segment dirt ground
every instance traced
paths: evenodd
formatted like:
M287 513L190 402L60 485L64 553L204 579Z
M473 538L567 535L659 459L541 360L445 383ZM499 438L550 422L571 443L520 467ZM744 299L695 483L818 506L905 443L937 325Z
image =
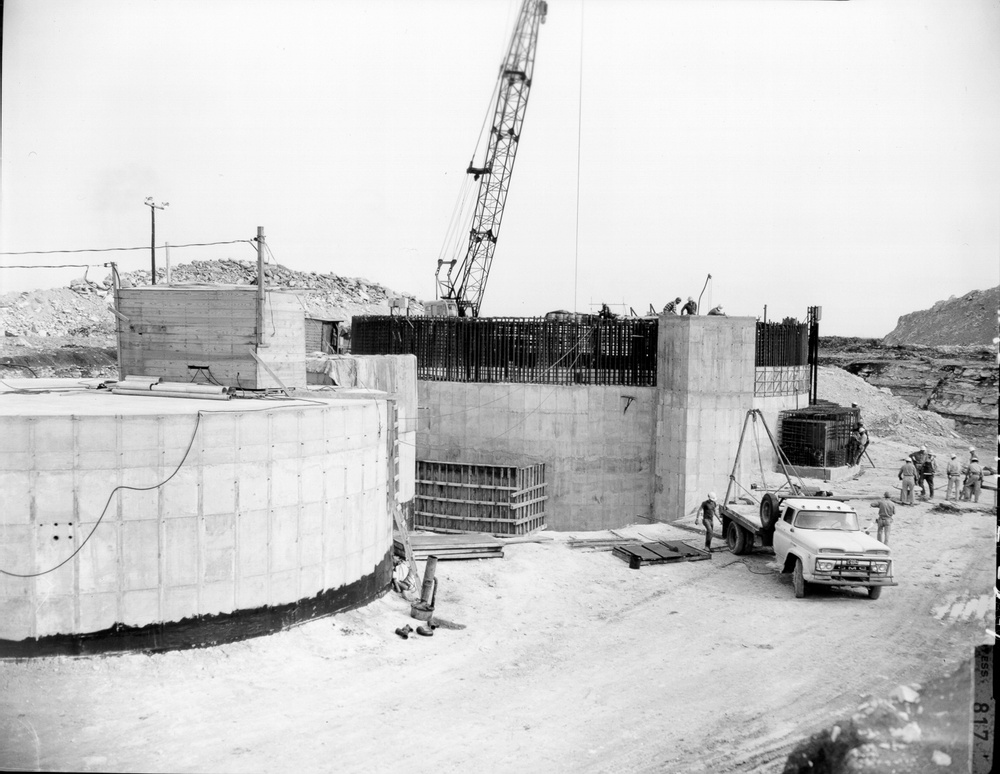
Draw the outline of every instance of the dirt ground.
M393 630L413 621L406 600L392 592L364 607L264 638L219 647L161 654L0 662L0 768L11 770L198 772L372 771L402 767L417 772L519 769L551 772L780 772L795 743L903 685L923 684L954 671L993 628L993 516L990 503L964 504L956 514L933 511L931 502L900 508L892 537L898 585L873 602L857 591L826 590L795 600L789 577L777 575L769 552L738 557L720 549L709 560L632 568L609 552L569 548L566 533L553 533L551 542L508 545L504 558L440 562L437 614L440 625L433 637L399 638ZM895 479L898 458L907 447L887 440L870 448L876 467L833 489L837 494L869 498ZM934 771L967 771L969 719L958 713L950 737L940 743L953 762ZM643 525L627 531L647 537L702 541L696 533L671 525ZM864 770L879 771L879 754L894 752L871 744ZM866 498L854 501L863 518L875 513Z

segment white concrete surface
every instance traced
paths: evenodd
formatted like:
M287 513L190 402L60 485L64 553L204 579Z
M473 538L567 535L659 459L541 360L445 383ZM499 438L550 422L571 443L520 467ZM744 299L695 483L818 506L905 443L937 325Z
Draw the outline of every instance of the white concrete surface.
M0 569L23 574L42 572L59 564L89 538L75 557L60 568L31 579L0 575L0 638L14 640L57 634L99 631L117 623L135 626L293 602L368 576L391 548L392 514L387 505L387 476L391 466L386 435L388 397L383 393L325 395L311 400L272 399L219 401L123 396L84 387L67 391L19 393L18 388L70 387L74 380L6 380L0 391L0 488L6 501L0 512Z

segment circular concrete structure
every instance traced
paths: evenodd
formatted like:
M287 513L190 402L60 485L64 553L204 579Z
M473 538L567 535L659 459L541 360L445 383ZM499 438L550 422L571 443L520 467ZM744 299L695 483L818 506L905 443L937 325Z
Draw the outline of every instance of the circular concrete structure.
M0 488L5 500L0 519L0 657L196 647L263 634L365 602L383 593L391 581L392 511L389 404L385 393L323 394L315 400L213 400L116 395L73 380L7 380L0 387Z

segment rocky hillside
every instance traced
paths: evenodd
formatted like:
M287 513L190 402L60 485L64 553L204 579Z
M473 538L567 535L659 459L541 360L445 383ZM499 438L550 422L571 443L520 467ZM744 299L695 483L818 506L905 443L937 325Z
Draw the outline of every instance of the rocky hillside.
M997 354L994 346L887 346L875 339L859 339L832 337L822 337L820 343L820 364L838 367L862 378L874 387L903 398L918 408L932 411L955 422L957 431L981 441L995 436L998 417L998 379Z
M114 332L113 316L109 310L111 281L110 275L99 281L74 280L69 287L0 295L0 332L9 337L111 337ZM278 264L267 264L265 271L267 287L283 290L297 290L308 315L349 321L354 314L389 314L389 298L399 295L383 286L361 279L340 277L336 275L294 271ZM177 265L172 271L172 283L251 285L256 283L256 262L236 260L212 260ZM148 269L121 274L122 287L147 285L151 281ZM410 296L411 310L422 314L423 305ZM165 282L164 273L158 272L158 282Z
M991 345L998 335L998 311L1000 307L1000 286L986 290L974 290L958 298L954 297L936 303L929 309L910 313L900 317L895 328L881 342L886 345L913 345L934 346L957 345Z

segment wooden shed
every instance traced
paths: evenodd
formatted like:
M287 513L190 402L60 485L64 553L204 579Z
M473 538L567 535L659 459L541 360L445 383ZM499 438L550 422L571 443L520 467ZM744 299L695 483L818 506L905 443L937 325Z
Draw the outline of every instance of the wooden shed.
M339 340L340 334L340 325L343 321L338 319L313 317L305 317L305 349L307 353L319 352L326 354L339 354L341 349Z
M160 285L119 289L117 302L121 376L157 376L170 381L207 381L241 389L258 389L306 386L304 308L292 292L268 291L264 293L263 305L259 315L257 288L253 286L199 285ZM263 323L258 335L258 318Z

